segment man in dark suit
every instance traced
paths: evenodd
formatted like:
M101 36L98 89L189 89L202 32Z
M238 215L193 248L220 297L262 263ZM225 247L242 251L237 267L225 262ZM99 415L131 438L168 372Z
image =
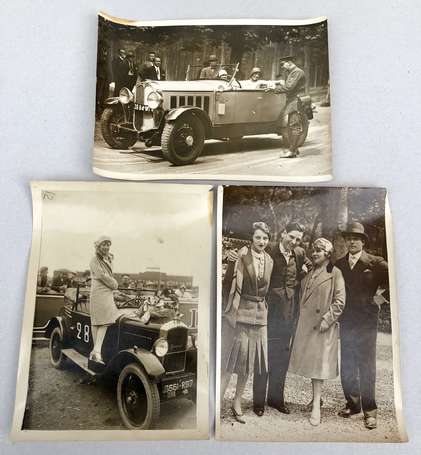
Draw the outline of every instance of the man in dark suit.
M129 63L126 57L126 52L123 48L119 50L119 55L113 60L112 65L112 80L115 84L114 95L119 96L120 89L129 85L129 80L128 76L129 72Z
M153 51L149 51L148 54L147 60L141 65L138 71L138 75L141 81L142 80L157 80L156 77L156 72L154 68L154 65L156 53Z
M379 309L373 300L379 286L388 282L388 264L382 257L371 255L364 250L364 246L369 242L362 223L352 222L343 234L348 253L334 264L341 270L345 281L346 289L346 304L340 319L341 363L341 380L346 402L345 408L338 413L341 417L347 418L362 411L363 409L365 426L369 429L376 428L377 405L375 399L376 365L376 348L378 313Z
M311 261L306 257L305 252L301 247L297 246L303 237L304 227L298 223L292 222L287 225L282 234L280 242L271 242L266 250L274 262L267 300L268 308L268 318L267 322L268 334L268 375L261 375L253 384L253 410L259 416L263 416L266 397L266 391L268 388L267 399L268 405L285 414L290 413L284 399L284 386L289 362L291 345L298 315L298 291L301 280L311 268ZM228 261L236 260L238 255L230 251L228 255Z
M155 72L155 79L153 80L166 80L166 73L164 69L162 67L161 59L158 55L157 57L156 55L153 68Z
M268 369L267 404L281 412L286 414L290 413L284 399L284 387L289 363L291 343L294 335L298 313L298 291L301 280L311 268L311 261L306 257L305 252L301 247L297 246L303 237L304 227L298 223L292 222L287 225L278 243L270 243L266 250L272 258L274 262L267 302L268 306ZM263 415L266 392L266 380L254 385L254 411L258 416Z

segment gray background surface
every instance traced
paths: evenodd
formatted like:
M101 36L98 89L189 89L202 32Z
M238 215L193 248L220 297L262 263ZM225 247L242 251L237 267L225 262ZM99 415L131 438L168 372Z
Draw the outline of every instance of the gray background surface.
M1 289L0 348L0 453L22 453L63 454L86 451L92 454L121 452L154 454L170 450L172 455L194 451L198 455L228 451L232 454L280 453L313 454L350 454L362 449L366 453L419 453L421 446L420 348L421 308L419 304L420 238L420 143L421 3L417 0L357 0L341 3L336 0L256 1L243 0L185 1L84 1L0 0L0 145L1 155L0 224L2 247L0 270ZM31 207L28 180L100 180L91 173L91 150L93 143L97 19L96 13L100 9L119 17L148 20L210 18L269 18L298 19L325 15L329 18L332 101L332 118L335 185L380 185L388 188L395 225L396 261L400 309L401 355L404 410L410 442L402 445L284 444L221 443L216 441L143 443L62 443L12 444L8 440L13 408L19 341L28 255L31 241Z

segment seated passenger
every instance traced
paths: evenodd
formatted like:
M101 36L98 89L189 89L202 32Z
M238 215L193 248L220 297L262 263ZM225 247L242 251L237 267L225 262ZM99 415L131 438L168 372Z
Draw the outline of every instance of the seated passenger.
M250 75L249 79L245 81L241 81L241 84L243 88L250 89L258 89L262 88L261 85L263 81L262 80L262 72L260 68L258 67L254 67L251 72Z
M220 69L218 73L218 79L220 79L229 82L230 78L226 70L224 69Z
M64 293L67 288L69 284L69 281L66 272L61 271L57 273L52 282L51 289L59 293L65 294Z
M48 267L41 267L38 274L37 281L37 293L39 294L43 294L48 293L50 289L48 281Z

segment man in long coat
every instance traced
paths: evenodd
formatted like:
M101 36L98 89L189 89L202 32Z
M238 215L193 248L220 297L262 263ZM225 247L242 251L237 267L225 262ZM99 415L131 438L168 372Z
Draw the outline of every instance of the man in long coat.
M119 96L120 89L129 85L129 80L128 76L129 72L129 63L126 57L126 52L124 49L120 49L117 57L113 59L112 66L112 80L115 84L114 95Z
M340 416L346 418L359 413L363 410L365 426L369 429L376 428L377 407L375 399L376 365L376 346L378 315L379 309L373 300L379 286L388 282L388 263L381 257L372 255L367 253L364 248L368 241L363 224L354 221L343 234L348 252L345 256L338 260L335 265L342 271L346 287L346 302L344 311L340 319L341 329L341 380L346 402L345 408L338 412Z
M293 62L294 56L288 56L280 59L280 69L286 72L286 81L280 81L278 86L273 90L276 93L285 93L287 98L287 104L294 100L300 92L303 92L305 88L305 72ZM298 142L302 131L301 120L297 112L291 112L288 117L288 124L291 131L290 138L290 150L281 155L282 158L295 158L299 153L298 146Z

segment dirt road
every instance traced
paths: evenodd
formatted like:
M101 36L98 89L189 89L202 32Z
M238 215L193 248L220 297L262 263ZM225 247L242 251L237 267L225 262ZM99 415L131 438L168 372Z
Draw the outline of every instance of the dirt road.
M115 384L110 381L99 381L94 385L81 384L81 379L85 377L84 372L70 362L65 370L56 370L50 364L48 346L34 346L32 351L29 388L24 425L24 429L45 430L103 430L124 429L119 416L115 391ZM186 399L179 399L161 404L161 414L157 429L191 429L196 427L196 406L190 401Z
M193 164L184 166L175 166L164 159L160 147L145 148L144 144L138 142L131 150L113 150L103 141L97 121L95 135L95 143L93 155L93 166L96 173L102 176L129 179L156 179L164 176L172 178L195 178L220 179L227 175L234 175L239 178L249 176L256 178L269 175L273 176L272 181L280 180L293 181L296 177L313 176L307 181L327 180L331 173L330 132L330 107L318 107L313 120L311 120L309 132L306 142L300 149L300 156L294 159L280 159L280 153L283 148L282 138L274 134L254 136L249 136L237 141L223 141L211 140L207 141L201 156Z
M237 423L233 418L229 410L234 393L235 379L230 383L222 409L221 430L221 436L225 439L239 440L294 441L317 441L392 442L399 441L399 437L393 403L392 355L391 336L379 333L377 351L377 372L376 397L378 408L378 428L370 431L364 428L362 413L345 420L337 415L338 410L344 406L343 394L339 378L325 382L323 389L322 421L320 427L312 427L309 422L310 411L306 406L311 400L311 381L295 375L288 375L286 386L286 401L291 411L290 415L281 414L277 410L266 407L263 417L257 417L252 411L252 384L249 380L243 402L243 411L247 420L246 424Z

